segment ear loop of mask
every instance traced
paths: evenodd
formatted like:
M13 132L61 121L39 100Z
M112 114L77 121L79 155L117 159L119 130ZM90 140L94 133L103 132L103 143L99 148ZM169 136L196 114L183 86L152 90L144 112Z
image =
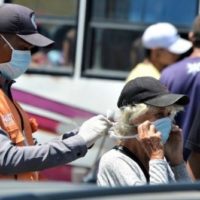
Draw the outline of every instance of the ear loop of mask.
M13 51L14 49L12 46L4 36L0 34L2 38Z
M130 136L132 135L128 136L124 136L116 135L115 132L111 131L108 132L108 133L111 138L122 139L134 139L134 138L138 139L138 135L134 135Z
M117 135L113 129L113 128L117 122L114 122L116 120L115 118L115 114L116 114L114 110L107 110L107 118L112 121L114 121L112 122L113 124L113 126L109 129L108 134L111 138L122 139L129 139L136 138L137 140L138 136L139 135L131 135L125 136ZM136 127L138 126L133 126Z
M112 128L116 125L114 124L118 122L114 122L112 127L109 129L108 134L111 138L122 139L131 139L135 138L138 139L138 134L132 135L127 135L123 136L116 134L116 133L113 129L115 128Z

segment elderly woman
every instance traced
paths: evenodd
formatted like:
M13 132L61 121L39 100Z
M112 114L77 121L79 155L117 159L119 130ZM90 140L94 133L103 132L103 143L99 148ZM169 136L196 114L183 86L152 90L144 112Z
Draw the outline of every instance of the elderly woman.
M141 77L130 81L126 84L122 91L118 101L118 106L120 109L120 113L117 121L114 125L111 134L119 139L119 145L118 145L103 155L100 161L97 182L101 186L127 186L148 184L161 184L178 181L190 181L182 155L183 145L183 139L181 133L181 129L177 126L173 124L173 119L176 113L181 110L189 101L187 97L183 95L170 93L159 81L151 77Z

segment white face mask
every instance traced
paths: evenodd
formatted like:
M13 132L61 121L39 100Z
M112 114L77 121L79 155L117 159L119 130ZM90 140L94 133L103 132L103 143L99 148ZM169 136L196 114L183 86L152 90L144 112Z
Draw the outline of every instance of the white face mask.
M166 118L162 118L155 121L153 123L157 131L159 131L161 134L161 136L163 144L165 144L169 137L170 131L171 133L172 125L172 120L168 117L164 117ZM138 134L123 136L116 134L113 127L111 127L109 131L108 132L108 133L111 138L122 139L131 139L135 138L138 139ZM113 125L115 124L114 122Z
M20 50L15 50L12 46L6 39L5 37L1 35L1 36L4 40L9 46L12 50L11 60L8 62L4 63L0 63L0 71L3 76L8 79L11 80L16 78L23 74L28 68L29 65L31 61L31 54L29 50L24 51Z

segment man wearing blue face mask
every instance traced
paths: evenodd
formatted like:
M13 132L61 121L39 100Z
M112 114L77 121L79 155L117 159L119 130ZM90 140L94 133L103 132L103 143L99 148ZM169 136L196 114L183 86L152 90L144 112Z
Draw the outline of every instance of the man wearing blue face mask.
M191 180L187 172L182 153L183 147L183 140L181 130L178 126L175 125L173 119L176 113L182 110L183 106L187 104L189 100L188 97L180 94L171 94L157 79L150 77L141 77L130 81L125 85L118 100L119 113L115 122L109 132L112 137L119 138L119 145L103 155L100 161L97 179L98 184L102 186L134 186L146 184L164 184L179 181L189 181Z
M14 81L12 80L23 74L27 69L31 59L30 49L35 46L43 47L52 44L53 41L38 33L37 27L34 20L34 12L29 8L15 4L4 4L0 6L0 179L29 180L38 180L38 175L37 171L48 168L67 163L84 156L90 146L110 128L111 122L105 117L101 115L96 116L83 123L77 132L73 131L69 134L64 134L62 138L50 142L42 145L34 145L32 134L37 128L37 123L32 118L31 121L17 102L13 100L11 92L11 86Z

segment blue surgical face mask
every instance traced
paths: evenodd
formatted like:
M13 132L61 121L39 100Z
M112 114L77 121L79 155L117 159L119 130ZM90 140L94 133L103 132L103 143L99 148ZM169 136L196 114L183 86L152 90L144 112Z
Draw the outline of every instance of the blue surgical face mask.
M171 133L172 125L172 120L168 117L164 117L166 118L162 118L155 121L153 123L155 126L156 130L160 132L161 134L163 144L165 144L169 137L170 131Z
M0 63L0 71L4 77L5 77L10 80L14 79L18 77L24 73L28 68L29 65L31 61L31 54L29 50L24 51L20 50L15 50L12 46L6 39L5 37L1 35L1 36L4 40L9 46L12 50L11 60L8 62L4 63Z

